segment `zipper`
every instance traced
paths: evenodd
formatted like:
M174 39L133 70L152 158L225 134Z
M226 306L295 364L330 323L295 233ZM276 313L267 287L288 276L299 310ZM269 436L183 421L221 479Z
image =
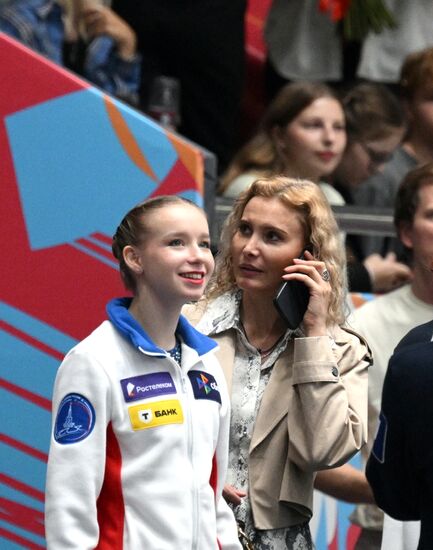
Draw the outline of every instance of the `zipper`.
M192 494L193 510L192 517L192 550L199 550L198 540L199 528L199 513L198 490L194 473L194 438L192 412L195 400L192 394L192 389L187 376L182 367L178 366L181 378L182 390L188 405L186 413L187 419L187 442L188 456L191 469L192 489L191 488Z
M173 364L175 373L180 373L180 381L182 393L184 396L184 400L187 406L184 410L184 416L187 428L186 432L188 457L191 469L191 473L194 474L194 438L193 433L192 410L195 400L192 394L192 389L187 376L182 367L171 357L167 355L167 359ZM199 508L198 490L195 476L192 474L192 497L193 503L192 526L192 541L191 550L199 550ZM149 353L140 347L138 348L144 355L157 355Z

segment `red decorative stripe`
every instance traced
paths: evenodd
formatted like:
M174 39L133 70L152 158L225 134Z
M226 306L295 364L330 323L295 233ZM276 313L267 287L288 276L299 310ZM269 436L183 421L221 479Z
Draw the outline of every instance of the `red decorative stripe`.
M12 533L7 530L0 527L0 537L4 539L12 541L20 545L24 548L31 550L43 550L46 548L43 546L41 546L30 541L13 533Z
M111 246L112 242L112 238L104 234L97 232L96 232L91 235L92 239L93 238Z
M346 546L347 550L355 550L356 544L361 534L361 527L357 525L353 524L351 524L346 534Z
M0 378L0 387L2 387L8 391L17 395L24 399L29 401L38 406L51 412L51 401L43 397L11 383L4 379Z
M65 355L52 348L29 335L1 320L0 321L0 329L4 330L4 331L9 333L23 341L51 356L62 361L64 356Z
M45 496L43 492L38 490L33 487L15 479L4 474L0 473L0 482L22 493L42 502L45 500Z
M122 459L119 445L113 430L111 423L107 426L106 461L104 480L100 495L97 502L98 520L100 531L100 536L98 544L95 550L123 550L124 514L124 503L122 489L121 475Z
M43 537L45 533L44 524L44 514L40 511L11 500L0 497L0 518L10 524L18 527L39 536Z
M48 459L48 455L21 442L10 437L3 433L0 433L0 442L4 443L40 460L46 463Z
M0 483L2 483L33 498L44 502L44 493L30 486L8 476L0 472Z
M338 539L338 530L336 525L333 538L328 544L328 550L338 550L339 546Z
M113 257L112 252L84 238L82 238L75 241L84 247L92 251L113 261L114 263L115 259Z

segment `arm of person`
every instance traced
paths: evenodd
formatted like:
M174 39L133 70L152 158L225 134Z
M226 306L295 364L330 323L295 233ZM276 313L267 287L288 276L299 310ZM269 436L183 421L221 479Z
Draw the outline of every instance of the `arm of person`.
M306 471L327 469L345 464L367 441L368 369L371 362L371 357L368 347L356 335L338 328L334 340L328 336L297 338L295 344L293 371L293 380L295 399L293 405L289 408L288 427L290 434L289 456L298 466Z
M86 77L107 92L127 101L133 105L137 104L141 69L141 57L137 54L136 43L136 35L130 26L113 11L109 7L97 6L83 8L82 18L89 36L93 39L87 50L84 68L84 72Z
M95 548L98 544L99 534L96 503L103 483L106 457L106 438L110 393L108 382L101 368L87 356L72 350L67 356L59 369L56 379L53 398L53 426L48 463L46 488L45 517L46 537L48 548L64 548L80 550Z
M310 252L305 251L305 259L294 259L292 265L285 268L284 280L298 279L308 286L310 295L308 306L302 324L305 337L295 339L292 372L292 381L294 398L288 409L289 455L292 461L305 471L316 471L340 466L352 457L367 442L368 374L368 368L371 362L371 353L366 343L356 334L336 326L327 326L332 288L325 262L315 259Z
M367 270L370 276L373 292L386 292L395 289L411 280L412 276L412 271L408 266L398 261L394 252L389 252L384 258L379 254L372 254L363 260L363 264Z
M87 5L82 9L81 18L88 34L92 38L104 35L111 37L116 45L118 56L125 61L130 61L136 56L136 37L135 33L125 20L120 17L112 10L109 7L97 5Z
M314 485L315 489L335 498L349 503L358 504L375 504L373 493L364 473L349 464L345 464L337 468L317 472Z
M407 382L403 386L402 382L408 379L396 376L393 366L392 358L384 382L382 398L382 409L379 428L376 437L366 468L366 476L372 488L378 506L393 518L401 520L416 520L421 518L418 507L419 496L416 492L422 490L417 479L417 465L411 462L410 458L415 450L409 441L407 430L417 430L417 426L412 421L408 427L408 418L412 417L415 405L411 401L410 396L411 392L407 392ZM407 367L412 369L413 365L408 362Z

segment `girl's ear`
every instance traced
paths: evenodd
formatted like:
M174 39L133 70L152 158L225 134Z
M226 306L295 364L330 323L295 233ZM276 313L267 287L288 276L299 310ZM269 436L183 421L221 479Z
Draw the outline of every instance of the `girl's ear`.
M124 247L122 252L124 261L130 270L136 274L139 275L143 273L142 258L137 252L134 246L128 245Z

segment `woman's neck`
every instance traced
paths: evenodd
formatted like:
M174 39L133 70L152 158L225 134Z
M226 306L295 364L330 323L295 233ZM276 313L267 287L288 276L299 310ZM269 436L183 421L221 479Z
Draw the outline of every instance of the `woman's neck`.
M272 297L255 294L250 294L244 291L242 299L240 314L241 322L248 340L252 345L258 349L264 350L271 347L287 330L287 325L279 315L272 301Z
M315 183L319 183L321 179L321 174L313 173L308 168L302 169L299 167L294 166L289 163L285 163L284 174L288 177L303 179L306 179Z
M133 299L130 306L129 311L156 345L163 349L170 349L174 347L176 342L175 333L178 324L181 306L171 306L164 304L147 292L143 295L137 294Z

